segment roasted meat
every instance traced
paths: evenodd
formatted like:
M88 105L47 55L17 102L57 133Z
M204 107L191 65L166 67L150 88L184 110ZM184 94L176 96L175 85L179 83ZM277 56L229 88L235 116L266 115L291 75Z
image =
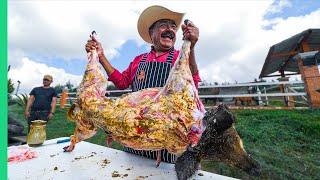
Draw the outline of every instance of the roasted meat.
M109 99L105 97L106 85L106 79L103 74L99 62L97 52L94 50L88 53L88 63L81 83L77 92L77 101L69 111L69 118L75 121L76 127L69 150L72 150L75 143L88 138L94 135L98 127L110 133L113 139L128 147L140 150L157 150L166 149L170 152L176 154L180 154L184 152L189 145L196 146L205 127L202 120L204 116L205 110L203 105L198 96L198 91L194 84L189 66L190 41L184 41L179 58L173 66L165 86L162 88L150 88L127 94L120 97L114 100Z

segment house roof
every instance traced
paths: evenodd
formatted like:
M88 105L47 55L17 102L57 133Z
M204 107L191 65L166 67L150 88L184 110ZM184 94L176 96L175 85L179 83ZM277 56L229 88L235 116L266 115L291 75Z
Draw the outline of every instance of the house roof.
M320 29L308 29L285 40L281 42L270 47L269 51L260 74L259 78L265 77L275 72L282 71L287 71L299 73L299 70L296 57L294 58L298 53L303 53L302 46L302 41L306 42L310 48L311 51L320 50Z

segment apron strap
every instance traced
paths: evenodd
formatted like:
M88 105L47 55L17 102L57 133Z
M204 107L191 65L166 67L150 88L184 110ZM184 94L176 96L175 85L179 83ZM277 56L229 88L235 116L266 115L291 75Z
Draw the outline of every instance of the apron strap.
M166 62L171 64L174 56L174 48L171 48L169 54L167 58L167 61Z
M142 63L146 62L148 54L149 53L145 53L143 56L143 57L139 64Z

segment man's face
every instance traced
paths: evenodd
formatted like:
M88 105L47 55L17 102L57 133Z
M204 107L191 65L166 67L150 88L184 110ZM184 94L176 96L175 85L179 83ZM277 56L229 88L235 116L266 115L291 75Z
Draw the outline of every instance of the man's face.
M176 40L176 33L178 28L177 27L174 21L165 19L161 20L160 20L154 23L150 30L150 34L154 47L155 45L156 50L164 51L168 50L173 47Z
M43 84L45 87L50 86L50 85L52 82L52 81L46 78L43 79Z

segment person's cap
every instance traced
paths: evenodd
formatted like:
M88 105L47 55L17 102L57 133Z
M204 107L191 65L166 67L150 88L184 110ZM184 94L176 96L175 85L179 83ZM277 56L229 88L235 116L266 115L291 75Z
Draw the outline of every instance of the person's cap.
M149 29L153 23L154 23L159 20L164 19L169 19L174 21L178 28L179 27L180 27L184 14L185 13L182 13L174 12L164 7L156 5L146 8L143 12L142 12L138 20L137 26L138 30L139 33L143 40L151 44L152 42L151 38L149 34Z
M46 79L52 81L53 79L54 78L50 75L44 75L43 79Z

